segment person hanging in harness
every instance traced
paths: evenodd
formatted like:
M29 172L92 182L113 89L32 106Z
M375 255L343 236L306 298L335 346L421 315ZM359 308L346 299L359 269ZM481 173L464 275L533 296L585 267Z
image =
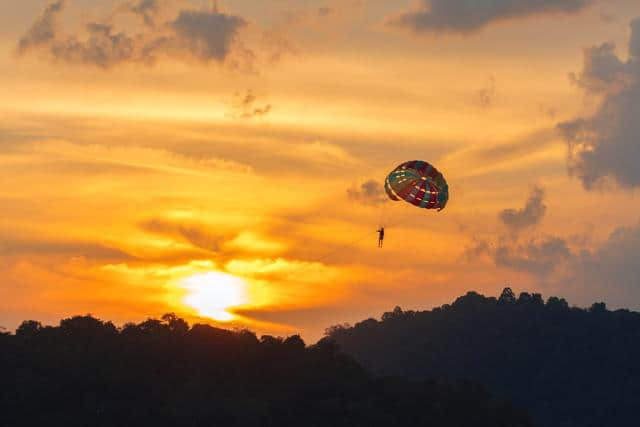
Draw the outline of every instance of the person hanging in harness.
M378 243L378 247L381 248L383 246L384 234L384 227L381 227L377 232L379 235Z

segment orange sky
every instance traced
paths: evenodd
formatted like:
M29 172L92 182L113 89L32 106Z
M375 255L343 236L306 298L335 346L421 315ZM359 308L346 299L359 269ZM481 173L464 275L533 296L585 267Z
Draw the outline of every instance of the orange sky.
M300 333L315 341L329 325L376 316L396 306L423 310L449 301L470 289L494 295L504 287L563 296L580 305L603 299L614 307L640 308L636 260L640 250L638 178L627 165L640 154L640 129L625 117L640 109L640 56L633 53L640 36L629 24L640 15L640 4L631 0L589 1L577 9L507 11L498 0L493 10L461 10L453 16L438 15L437 0L426 10L427 1L329 0L292 1L82 0L56 2L29 0L0 4L6 23L0 31L0 258L0 325L12 330L25 318L55 323L64 316L88 313L120 323L175 312L190 319L278 334ZM398 163L416 158L430 161L443 172L451 187L451 200L440 214L399 203L377 203L376 195L359 194L365 181L381 182ZM596 142L581 151L582 166L572 173L564 124L606 116L606 130L597 119L579 135ZM384 250L377 249L375 232L381 221L388 227ZM419 29L396 24L402 13L419 16ZM615 42L603 61L589 47ZM591 156L599 159L602 169L593 171ZM600 177L592 186L589 172Z

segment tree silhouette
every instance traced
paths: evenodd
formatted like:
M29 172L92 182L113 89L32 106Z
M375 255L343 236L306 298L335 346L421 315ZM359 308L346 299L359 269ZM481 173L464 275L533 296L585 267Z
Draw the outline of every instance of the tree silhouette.
M23 321L21 325L16 329L16 335L22 338L26 338L34 336L43 328L40 322L32 320L26 320L28 321Z
M0 335L0 372L3 386L0 390L0 426L241 426L337 426L478 426L531 426L527 415L488 393L483 386L467 382L412 381L400 378L375 377L351 357L342 352L334 339L324 339L308 347L298 335L286 337L257 336L249 330L230 331L203 324L190 325L172 312L159 319L148 319L138 324L128 323L121 328L88 315L63 319L57 327L43 326L37 321L24 321L14 334ZM393 313L397 319L405 318L405 312L398 310Z

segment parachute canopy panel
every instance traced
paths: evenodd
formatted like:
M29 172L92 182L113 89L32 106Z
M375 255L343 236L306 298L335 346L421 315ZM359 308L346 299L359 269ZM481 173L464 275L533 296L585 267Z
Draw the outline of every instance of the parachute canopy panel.
M385 181L385 190L390 199L397 201L403 200L421 208L428 209L436 209L441 210L445 208L449 197L448 186L444 177L435 167L424 161L415 160L401 164L388 175Z

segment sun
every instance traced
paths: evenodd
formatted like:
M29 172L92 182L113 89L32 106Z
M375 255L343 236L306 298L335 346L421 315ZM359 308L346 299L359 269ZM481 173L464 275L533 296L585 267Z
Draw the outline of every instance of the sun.
M241 279L231 275L219 272L208 272L193 275L180 281L180 286L188 291L187 295L183 298L183 303L197 310L201 316L208 317L218 321L225 322L233 320L234 316L228 309L247 303L247 284Z

